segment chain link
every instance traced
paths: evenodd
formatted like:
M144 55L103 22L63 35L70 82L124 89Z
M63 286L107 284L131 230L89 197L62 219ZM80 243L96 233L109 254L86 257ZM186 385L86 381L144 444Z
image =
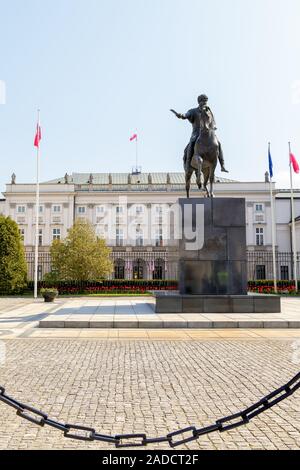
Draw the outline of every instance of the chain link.
M223 432L248 424L251 419L271 408L292 395L300 388L300 371L287 384L283 385L249 407L235 414L221 418L210 426L197 429L193 426L178 430L161 437L147 438L146 433L132 434L127 434L111 436L97 433L94 429L89 427L62 423L48 418L48 415L28 405L22 403L7 395L4 387L0 386L0 401L16 410L17 415L39 426L43 427L47 425L63 432L64 437L82 441L99 441L113 444L118 448L141 447L150 444L168 442L171 448L199 439L202 436L216 431Z

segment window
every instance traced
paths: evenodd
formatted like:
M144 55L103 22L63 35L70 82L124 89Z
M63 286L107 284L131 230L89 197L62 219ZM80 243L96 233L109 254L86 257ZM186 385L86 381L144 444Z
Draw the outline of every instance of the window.
M286 266L282 266L280 267L281 273L281 280L289 280L289 266L285 265Z
M39 229L38 236L38 245L41 246L42 246L43 242L43 230L41 229Z
M124 238L123 231L122 229L116 229L116 246L123 246L124 242Z
M116 224L118 224L122 223L123 209L123 207L121 206L116 206Z
M97 213L101 215L102 214L104 213L104 206L97 206L96 211Z
M21 235L21 239L24 243L25 234L25 230L24 228L20 228L19 231L20 237Z
M20 206L17 206L17 213L22 214L24 214L26 211L26 206L22 205L18 205Z
M136 206L136 215L141 215L143 212L143 206Z
M123 214L123 207L121 206L116 206L116 214L118 215Z
M43 277L43 269L42 265L38 265L37 273L38 277L38 280L41 281Z
M138 259L134 261L133 266L133 279L144 279L145 275L145 263L143 259Z
M263 212L263 204L256 204L255 207L255 212Z
M125 277L125 261L122 259L117 259L115 262L114 271L114 275L115 279L124 279Z
M61 236L61 232L60 228L53 228L52 231L52 239L55 240L60 240Z
M256 228L256 245L259 246L263 246L264 244L264 229L260 227L261 228Z
M165 275L165 263L163 259L156 259L154 264L153 277L154 281L156 279L164 279Z
M84 214L86 213L86 208L83 206L79 206L78 209L78 213L83 215Z
M156 211L157 215L161 215L162 213L162 206L156 206Z
M143 246L144 242L143 241L143 233L141 229L139 228L137 228L136 231L136 246Z
M155 239L155 246L160 247L158 246L163 246L163 238L162 229L160 229L156 232Z
M44 206L43 205L39 205L39 214L42 214L44 211ZM36 213L36 205L34 208L34 213Z
M60 213L61 211L61 206L59 205L53 205L52 208L53 212L56 213Z
M265 280L266 278L266 269L265 265L256 265L256 279L259 280Z

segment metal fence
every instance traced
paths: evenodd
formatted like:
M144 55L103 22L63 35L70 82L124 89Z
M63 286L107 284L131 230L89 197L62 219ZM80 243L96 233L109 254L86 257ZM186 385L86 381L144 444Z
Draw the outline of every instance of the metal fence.
M126 265L126 279L132 279L135 275L135 257L141 264L145 263L145 268L140 277L144 279L152 279L155 266L155 259L158 258L164 263L164 267L160 270L162 279L177 279L178 275L177 262L169 259L166 254L150 253L142 252L138 255L133 253L128 254L112 253L114 263L121 257L125 259ZM273 258L271 252L247 252L247 260L248 280L262 280L274 278L273 267ZM293 255L289 252L277 252L276 257L277 279L282 280L294 280L293 259ZM51 271L51 258L49 252L39 253L38 270L38 279L43 280L45 274ZM34 277L34 252L29 252L25 254L28 267L28 277L31 281ZM300 253L298 253L297 260L297 271L299 276L300 260Z
M137 279L150 280L154 279L171 280L176 280L178 277L178 262L170 259L167 252L160 251L152 252L148 252L144 250L136 252L129 252L123 251L111 253L111 257L114 264L113 272L108 279ZM51 272L51 256L49 252L40 252L38 260L38 280L42 281L47 273ZM34 266L35 256L34 252L26 252L26 258L28 269L28 280L34 280Z
M274 279L273 264L273 256L271 252L247 252L248 268L248 280L257 280ZM277 280L294 280L293 258L293 254L290 252L277 252L276 255L276 262ZM297 255L297 272L299 277L299 252Z
M49 272L51 271L51 257L49 252L41 252L39 253L38 262L38 280L43 280L44 275ZM28 279L33 281L34 277L34 267L35 253L33 252L28 252L25 254L26 258L27 265L28 271Z

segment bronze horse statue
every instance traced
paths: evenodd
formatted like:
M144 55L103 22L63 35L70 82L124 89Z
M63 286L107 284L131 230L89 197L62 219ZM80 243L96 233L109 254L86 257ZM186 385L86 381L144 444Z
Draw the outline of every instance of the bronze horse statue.
M200 121L200 134L195 144L193 157L189 162L187 158L187 148L185 151L184 164L187 198L189 198L192 175L195 171L198 188L205 191L207 197L214 197L213 188L215 171L222 148L216 136L215 131L212 125L212 115L206 107L204 107L201 112ZM203 175L203 187L202 184L202 173ZM207 187L209 180L210 188Z

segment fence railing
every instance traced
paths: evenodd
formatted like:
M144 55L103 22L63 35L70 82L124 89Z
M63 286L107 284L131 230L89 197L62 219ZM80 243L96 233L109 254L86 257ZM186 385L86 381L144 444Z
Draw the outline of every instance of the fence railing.
M248 280L262 280L274 278L273 267L273 260L272 253L263 251L259 252L253 252L247 251L247 264ZM291 252L277 252L276 257L277 280L294 280L293 257ZM178 275L177 262L173 260L168 260L166 256L156 254L156 257L162 258L165 264L163 269L161 270L163 279L177 279ZM45 274L51 271L51 257L49 252L39 253L38 272L38 280L43 280ZM144 279L152 279L153 266L154 260L154 254L146 254L144 259L144 253L138 253L137 257L145 261ZM29 252L25 254L28 267L28 279L31 280L34 278L34 252ZM113 261L123 257L125 262L134 263L133 254L128 255L125 253L118 254L113 252ZM297 267L298 279L300 272L300 253L297 254ZM132 279L133 275L132 267L127 272L126 279Z
M274 279L273 264L273 256L271 252L248 252L247 254L248 280L257 280ZM291 280L295 279L294 273L293 260L293 254L290 252L276 252L276 262L277 280ZM299 252L297 255L297 273L299 279Z

